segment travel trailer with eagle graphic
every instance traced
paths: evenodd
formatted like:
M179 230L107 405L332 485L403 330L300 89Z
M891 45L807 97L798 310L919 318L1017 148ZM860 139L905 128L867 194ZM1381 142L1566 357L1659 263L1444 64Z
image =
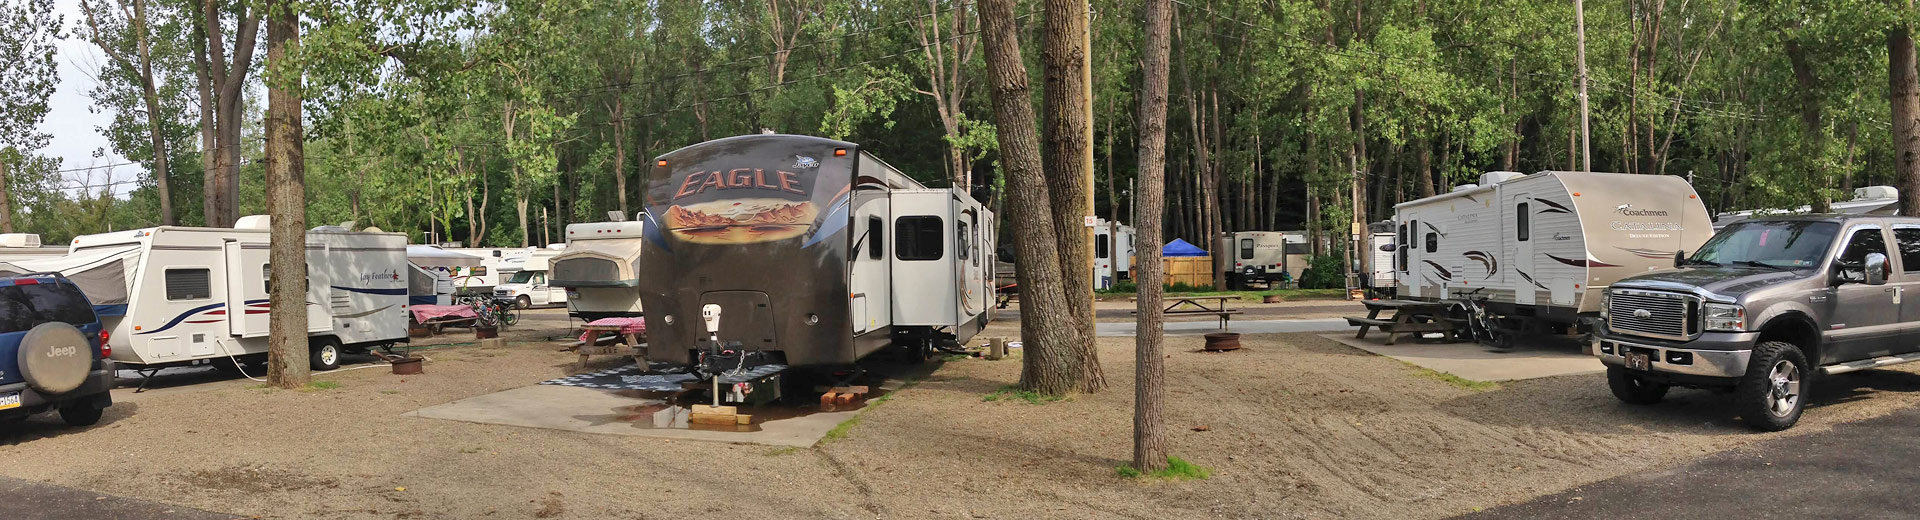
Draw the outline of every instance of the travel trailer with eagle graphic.
M643 233L647 242L639 251L636 286L646 322L651 360L689 365L741 350L789 367L846 367L883 348L895 344L921 358L944 342L967 341L991 319L995 215L962 188L928 188L852 143L810 136L764 134L733 137L696 144L657 157L647 185Z
M1602 291L1616 280L1648 271L1673 268L1676 253L1694 251L1715 232L1709 215L1695 190L1680 176L1549 171L1526 175L1513 172L1484 173L1481 184L1462 186L1448 193L1395 205L1395 268L1400 297L1422 300L1481 300L1491 313L1510 318L1541 318L1536 323L1573 326L1584 316L1598 316Z
M233 229L166 226L75 237L66 256L41 260L0 261L0 276L56 271L74 282L91 300L108 334L112 359L126 369L147 370L196 365L233 366L266 359L270 313L269 218L261 214L240 218ZM407 238L400 233L356 232L338 226L321 226L306 232L308 284L306 300L312 369L327 370L338 366L342 354L407 341L409 291Z

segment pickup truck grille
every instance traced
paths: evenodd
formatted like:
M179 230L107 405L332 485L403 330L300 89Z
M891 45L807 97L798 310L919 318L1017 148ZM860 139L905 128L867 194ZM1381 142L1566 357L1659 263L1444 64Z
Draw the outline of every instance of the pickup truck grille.
M1615 332L1647 337L1680 340L1687 340L1696 329L1692 326L1693 315L1698 306L1698 299L1689 295L1649 291L1617 290L1608 291L1608 327Z

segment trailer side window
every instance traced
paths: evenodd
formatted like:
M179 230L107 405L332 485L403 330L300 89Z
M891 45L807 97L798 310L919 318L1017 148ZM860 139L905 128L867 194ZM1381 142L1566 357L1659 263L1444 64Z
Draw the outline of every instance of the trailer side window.
M1517 205L1516 216L1516 223L1517 241L1525 242L1530 240L1530 218L1529 203L1521 203Z
M1437 233L1430 232L1426 234L1425 243L1425 251L1429 253L1433 253L1437 252L1438 237Z
M1240 240L1240 258L1249 260L1253 258L1254 254L1254 241L1249 238L1244 238Z
M936 216L904 216L896 219L895 242L895 254L898 259L909 261L925 261L938 260L943 257L943 220Z
M1901 259L1903 271L1909 273L1920 272L1920 227L1895 227L1894 232Z
M880 260L885 258L883 250L884 238L884 220L878 216L869 216L868 221L867 242L870 249L868 253L869 258L873 260Z
M185 269L166 269L165 274L165 282L167 299L171 301L209 299L212 295L210 284L210 270L205 268L187 268Z
M1097 235L1095 242L1096 252L1096 259L1107 259L1110 255L1110 243L1111 235L1106 235Z
M969 228L967 222L957 222L956 235L956 252L961 260L967 260L969 256L970 241Z
M1412 245L1408 238L1408 225L1402 224L1398 230L1398 235L1396 238L1396 255L1398 267L1401 272L1408 272L1408 267L1409 254Z

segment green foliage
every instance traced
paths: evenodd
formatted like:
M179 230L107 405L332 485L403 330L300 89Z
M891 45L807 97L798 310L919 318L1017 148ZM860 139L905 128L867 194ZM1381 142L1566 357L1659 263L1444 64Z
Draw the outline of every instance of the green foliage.
M1116 466L1116 474L1122 478L1133 479L1152 478L1156 479L1181 481L1186 480L1205 480L1211 476L1211 470L1194 464L1176 456L1169 456L1167 467L1146 474L1130 465Z
M342 384L336 381L319 380L307 383L300 391L309 392L332 390L342 388Z
M1019 400L1031 405L1040 405L1064 400L1066 396L1056 395L1048 395L1029 390L1021 389L1009 384L983 397L983 402L994 402L1006 400Z
M1346 283L1343 267L1347 260L1341 256L1327 255L1310 258L1309 268L1302 272L1300 284L1303 288L1312 289L1337 289L1344 288Z

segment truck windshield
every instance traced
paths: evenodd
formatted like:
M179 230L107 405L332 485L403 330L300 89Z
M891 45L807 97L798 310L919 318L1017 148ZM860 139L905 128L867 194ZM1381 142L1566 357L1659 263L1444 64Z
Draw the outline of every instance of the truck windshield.
M1772 221L1768 222L1745 222L1734 224L1719 232L1703 245L1691 258L1695 262L1723 265L1746 264L1761 264L1772 267L1794 269L1815 267L1819 263L1838 230L1838 225L1831 222L1809 221Z
M515 273L508 281L508 283L521 284L525 284L531 282L535 273L534 271L529 271L523 270Z

